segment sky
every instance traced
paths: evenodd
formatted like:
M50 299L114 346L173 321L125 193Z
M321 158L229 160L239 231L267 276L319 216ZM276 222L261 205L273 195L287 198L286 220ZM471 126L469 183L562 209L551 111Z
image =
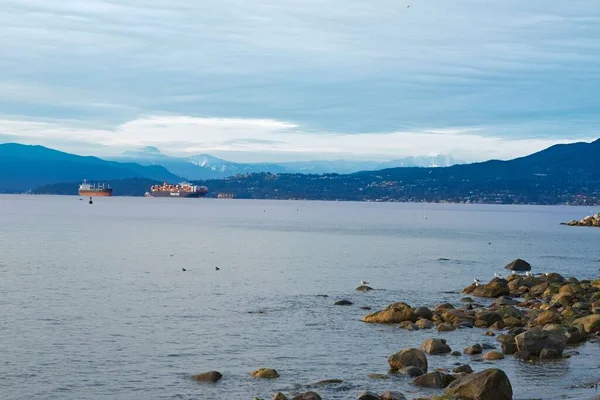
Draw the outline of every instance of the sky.
M233 161L280 161L322 159L393 159L416 155L449 154L460 160L508 159L538 151L553 144L593 140L600 137L600 12L597 0L373 0L111 0L0 0L0 141L43 145L80 154L111 155L145 146L155 146L170 155L224 154Z

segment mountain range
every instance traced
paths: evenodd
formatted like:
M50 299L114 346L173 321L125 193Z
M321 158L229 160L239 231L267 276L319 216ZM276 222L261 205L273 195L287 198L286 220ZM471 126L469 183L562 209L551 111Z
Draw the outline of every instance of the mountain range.
M166 168L157 165L145 166L135 163L122 163L103 160L97 157L73 155L44 147L9 143L0 145L0 192L24 192L43 185L60 182L81 182L84 178L93 181L102 181L114 179L137 178L143 178L161 181L182 181L183 178L170 172Z
M110 159L119 162L131 162L143 165L161 165L173 173L191 180L218 179L244 174L265 172L274 173L309 173L313 174L336 173L352 173L360 171L373 170L396 167L440 167L453 165L459 163L448 155L422 156L408 157L390 161L380 162L372 161L330 160L299 161L276 163L237 163L224 160L207 154L185 157L174 157L163 154L157 147L145 147L134 151L126 152Z
M518 204L567 204L600 205L600 139L590 143L578 143L554 146L528 156L506 161L493 160L484 162L436 168L403 167L346 174L253 173L220 179L204 180L195 182L209 187L209 196L215 197L221 192L233 194L236 198L261 199L300 199L323 200L460 202ZM110 181L118 195L142 196L151 182L137 179ZM33 193L46 194L76 194L76 186L72 183L57 183L36 189Z

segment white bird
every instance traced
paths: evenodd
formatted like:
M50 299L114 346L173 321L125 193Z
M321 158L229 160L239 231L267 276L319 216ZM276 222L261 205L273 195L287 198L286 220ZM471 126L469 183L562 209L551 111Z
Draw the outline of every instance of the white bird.
M529 271L527 271L526 274L527 277L532 277L532 273Z
M364 285L370 284L369 283L369 282L362 280L361 279L361 284Z
M494 276L497 278L501 278L501 275L498 273L494 273Z
M516 275L516 271L513 270L511 273L511 275Z
M478 279L474 279L474 282L475 286L479 286L479 280Z

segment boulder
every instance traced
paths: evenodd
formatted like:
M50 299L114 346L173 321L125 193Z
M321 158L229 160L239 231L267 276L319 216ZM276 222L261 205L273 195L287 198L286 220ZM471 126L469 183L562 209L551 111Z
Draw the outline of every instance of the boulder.
M574 326L581 325L583 331L587 334L591 334L600 332L600 314L592 314L575 320L573 323Z
M454 368L453 371L455 373L465 373L469 374L474 372L470 366L471 365L466 364Z
M484 321L486 325L486 327L488 327L499 321L503 321L503 316L499 313L498 312L490 311L482 310L484 311L480 311L475 314L475 319L479 321Z
M388 375L382 374L369 374L366 376L370 379L379 380L388 380L390 377Z
M473 296L489 298L496 298L501 296L510 294L510 290L508 287L508 283L506 280L499 278L495 278L488 283L484 285L478 285L470 292Z
M568 339L561 332L544 330L536 328L519 335L515 338L519 352L526 351L533 355L538 356L543 349L555 350L561 355L566 345Z
M541 313L536 319L536 323L541 326L543 326L549 324L558 324L562 322L562 315L556 311L554 310L550 310L550 309Z
M417 317L411 307L407 303L398 302L390 305L384 309L368 315L360 319L364 322L373 323L400 323L406 321L417 322Z
M192 379L196 381L214 383L218 381L222 378L222 374L220 372L216 371L210 371L208 372L202 373L192 376Z
M414 314L419 318L430 320L433 318L433 313L429 308L425 307L418 307L414 309Z
M515 338L514 336L508 335L502 334L504 335L499 335L497 339L500 342L501 346L502 352L507 355L511 355L517 352L518 351Z
M470 297L464 297L460 299L460 302L469 303L474 303L474 300Z
M422 318L421 318L417 320L416 325L418 328L423 329L432 329L434 326L433 322L430 321L430 320Z
M585 341L585 336L581 325L577 326L570 325L564 324L548 324L542 329L552 331L558 331L567 338L567 344L576 344Z
M481 354L483 351L482 346L479 344L475 344L475 345L468 347L463 350L463 353L469 355L474 355Z
M294 399L291 400L322 400L321 396L314 392L310 391L308 392L306 392L292 398Z
M505 269L514 271L521 272L531 271L531 265L527 262L521 259L516 259L505 266Z
M414 348L407 348L409 349L404 349L388 358L388 364L392 370L400 370L406 367L416 367L423 371L424 373L427 372L428 366L427 358L425 354L422 350Z
M531 355L529 352L525 351L519 351L515 353L514 352L514 357L517 359L524 361L528 361L531 359Z
M407 400L405 396L401 393L397 392L387 391L381 395L381 400Z
M443 303L438 305L433 309L437 312L440 313L446 312L444 311L454 310L455 308L452 304L448 303Z
M397 371L402 375L403 375L411 377L417 377L425 374L425 373L421 368L414 366L408 366L410 367L405 367Z
M349 306L354 304L351 301L347 300L341 300L336 302L335 301L334 305L343 306Z
M277 392L274 396L273 400L288 400L288 399L283 393L279 392Z
M414 323L410 321L403 321L405 322L401 322L398 326L398 328L402 329L411 330L420 330L420 328Z
M514 306L519 304L519 301L515 300L511 297L507 296L502 296L498 298L497 298L494 303L497 307L504 306Z
M558 352L558 351L551 349L544 348L541 352L540 351L539 358L541 360L552 359L561 358L563 354Z
M279 376L278 372L276 370L269 368L262 368L256 370L252 372L252 376L256 378L265 379L271 379L278 378Z
M481 372L467 375L460 378L451 383L445 390L446 394L456 396L460 398L474 400L512 400L513 396L512 386L507 376L502 370L496 369L488 369Z
M373 290L373 288L366 285L362 285L358 287L355 290L364 292Z
M447 332L454 331L456 328L452 325L448 323L445 322L437 326L438 333L439 332Z
M451 375L449 375L436 371L420 376L414 379L413 384L418 387L435 388L444 388L448 386L454 379Z
M380 400L380 396L372 392L366 391L361 393L360 393L357 399L360 400Z
M437 355L449 353L453 350L449 347L444 339L430 338L425 341L420 347L422 350L431 355Z
M326 379L328 380L323 380L315 383L311 386L314 386L319 387L326 386L343 383L343 380L339 379Z
M500 360L505 358L504 354L500 352L495 351L491 351L483 355L483 359L486 360L491 361L496 360Z

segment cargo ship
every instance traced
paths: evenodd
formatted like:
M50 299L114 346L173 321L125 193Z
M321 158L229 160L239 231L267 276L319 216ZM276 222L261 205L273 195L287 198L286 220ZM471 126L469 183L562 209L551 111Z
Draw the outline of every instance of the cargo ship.
M84 180L79 186L78 192L80 196L102 196L106 197L108 196L112 196L113 189L103 184L91 184Z
M174 185L169 184L165 182L161 185L156 185L152 186L149 192L145 192L147 197L170 197L195 198L204 197L208 192L208 188L204 186L200 186L192 185L186 182Z

